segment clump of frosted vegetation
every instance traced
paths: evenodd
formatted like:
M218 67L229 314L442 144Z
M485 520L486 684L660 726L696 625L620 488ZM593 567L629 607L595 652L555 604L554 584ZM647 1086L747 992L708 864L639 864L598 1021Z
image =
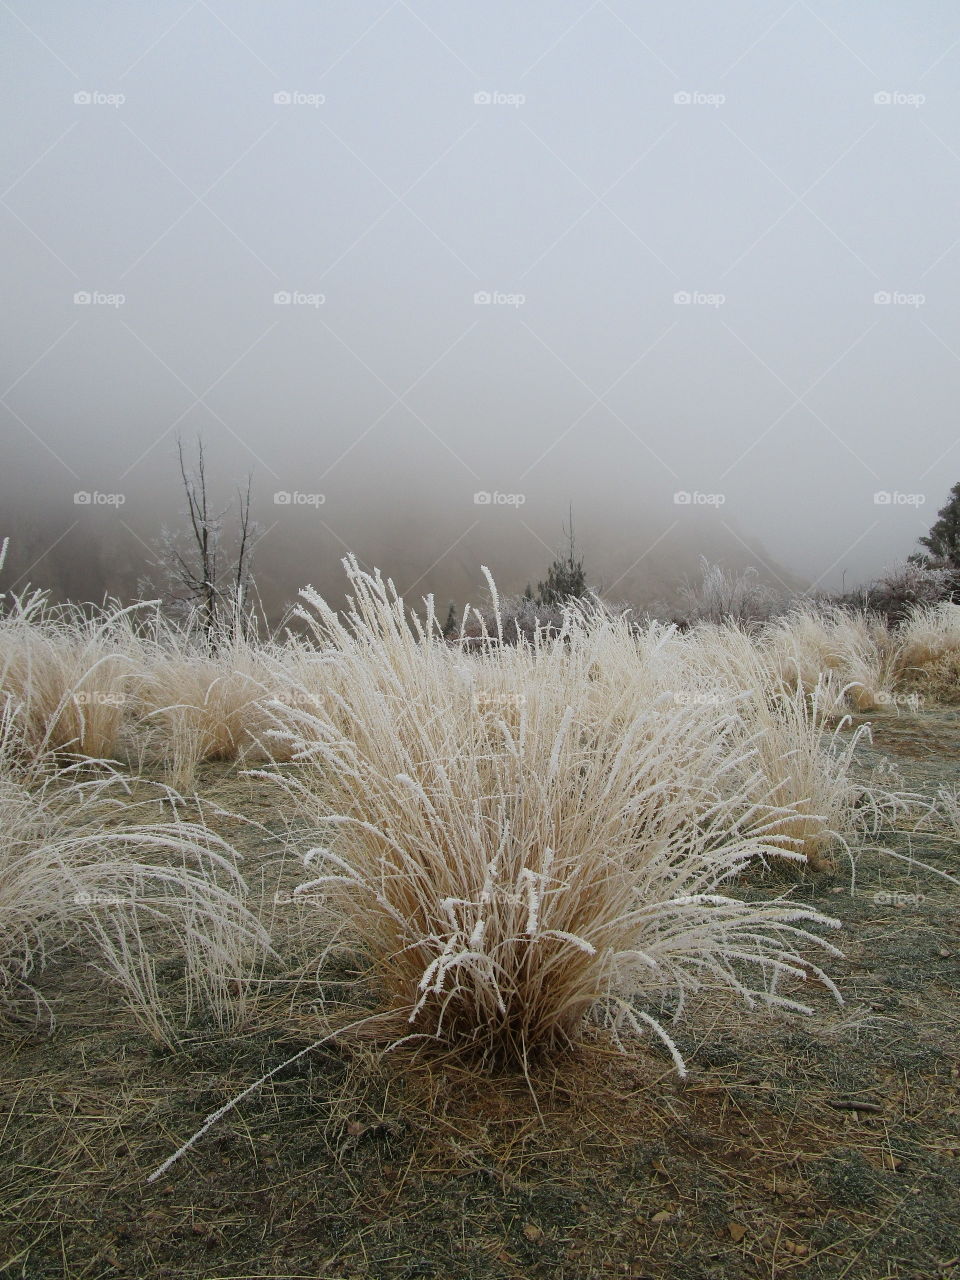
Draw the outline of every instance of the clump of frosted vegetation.
M837 718L849 711L869 713L895 705L894 692L900 672L900 644L898 635L890 630L880 615L864 610L851 610L820 603L795 606L768 629L761 642L778 668L784 684L792 690L802 690L811 697L816 692L816 702L825 717Z
M298 770L268 772L313 822L318 818L331 839L307 854L310 877L300 891L324 894L333 920L347 919L370 962L371 985L398 1039L433 1039L489 1058L518 1060L575 1042L591 1024L605 1025L620 1042L653 1030L682 1072L685 1066L667 1023L681 1018L687 996L711 987L734 989L748 1004L810 1010L783 989L813 971L835 990L807 953L835 949L815 931L837 923L785 897L749 903L737 897L734 881L755 862L802 857L787 840L767 838L780 815L765 793L756 747L735 708L721 715L713 704L679 700L664 685L672 629L657 631L645 641L654 667L646 682L626 680L630 640L626 621L569 608L559 635L537 632L505 649L492 579L495 625L468 647L447 644L428 600L425 620L408 610L391 585L346 560L352 602L343 617L307 588L302 615L336 680L334 706L300 712L302 732L285 729ZM768 809L744 801L743 782L751 782Z
M245 629L227 623L212 629L173 623L154 613L141 645L142 653L131 701L142 752L163 764L169 784L179 789L193 787L200 762L241 760L255 754L271 722L261 703L274 692L266 683L272 644L260 642Z
M174 815L168 821L120 825L115 820L127 783L103 760L93 775L85 759L67 765L51 751L38 755L25 750L23 712L8 698L0 714L0 806L4 815L0 839L0 1019L18 1019L27 1011L51 1013L37 984L51 957L65 950L87 956L106 975L142 1027L155 1039L172 1044L178 1040L177 1024L202 1012L223 1028L243 1017L246 981L251 965L269 949L268 936L244 902L246 891L231 848L201 824L176 817L176 794L166 791ZM171 957L182 965L184 984L181 1007L174 1012L159 991L156 962Z
M739 572L730 571L701 557L699 582L684 584L681 590L684 617L687 622L733 623L741 625L766 621L776 612L781 603L780 598L770 586L762 581L757 570L751 566Z
M121 607L115 604L84 609L72 604L52 605L44 592L28 591L20 595L9 594L0 613L0 691L18 703L25 746L37 754L53 751L78 753L97 758L113 754L118 746L131 683L141 668L142 655L133 619L140 606Z
M623 619L597 630L587 620L582 643L592 646L593 657L587 668L598 702L598 715L613 728L626 722L625 708L642 709L658 697L692 712L706 742L716 735L715 750L698 743L698 759L712 759L716 785L734 808L738 805L737 826L794 855L813 871L827 869L832 855L840 851L852 860L860 846L878 835L884 823L913 809L918 799L891 785L891 779L858 777L857 750L870 734L867 724L849 732L849 717L838 712L835 703L843 691L827 674L811 685L793 682L778 650L779 627L756 637L737 625L701 623L682 635L655 622L636 632ZM686 761L687 778L698 761Z

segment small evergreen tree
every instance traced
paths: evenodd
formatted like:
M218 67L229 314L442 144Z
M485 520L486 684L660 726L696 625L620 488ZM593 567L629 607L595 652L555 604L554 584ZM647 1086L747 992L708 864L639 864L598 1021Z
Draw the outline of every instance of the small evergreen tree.
M920 544L926 548L932 559L954 570L960 570L960 481L952 487L948 501L938 512L938 518L931 528L929 534L919 539Z
M454 634L458 628L458 619L455 610L454 604L451 600L449 604L448 611L442 629L442 634L444 638L448 638Z
M549 567L546 580L538 584L537 604L546 607L557 606L572 598L582 598L587 595L587 586L582 556L577 554L571 508L566 554L557 557Z

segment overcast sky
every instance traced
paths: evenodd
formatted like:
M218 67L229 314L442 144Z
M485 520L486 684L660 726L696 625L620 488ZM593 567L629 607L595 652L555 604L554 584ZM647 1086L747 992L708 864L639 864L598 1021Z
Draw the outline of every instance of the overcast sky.
M265 565L320 584L346 548L380 564L404 589L458 592L487 561L512 589L544 568L571 502L596 577L620 590L699 552L748 560L831 588L867 578L914 547L960 473L956 407L960 353L960 11L955 4L757 0L647 4L600 0L299 2L11 0L0 9L5 56L0 221L4 297L0 376L5 505L20 518L26 493L61 549L92 519L135 550L176 498L176 437L203 434L218 485L253 472Z

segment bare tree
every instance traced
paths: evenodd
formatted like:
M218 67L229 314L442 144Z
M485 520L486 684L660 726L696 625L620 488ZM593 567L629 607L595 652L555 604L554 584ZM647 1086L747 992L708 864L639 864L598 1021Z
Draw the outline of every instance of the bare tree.
M163 529L154 566L160 576L159 590L168 602L179 605L191 616L197 617L208 644L215 648L218 635L227 620L234 626L245 626L249 616L247 597L252 583L251 564L257 526L252 518L252 477L248 475L245 492L238 489L239 513L233 556L226 554L223 541L225 519L233 504L215 511L209 491L203 440L198 436L196 467L189 470L182 440L178 437L178 455L189 527L186 534Z

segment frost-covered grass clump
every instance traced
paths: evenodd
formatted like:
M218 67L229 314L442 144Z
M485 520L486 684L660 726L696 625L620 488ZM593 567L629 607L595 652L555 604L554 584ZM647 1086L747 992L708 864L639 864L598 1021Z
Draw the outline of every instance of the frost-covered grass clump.
M670 677L650 670L647 685L615 679L609 664L625 661L623 621L571 610L560 634L541 634L505 650L495 633L466 648L444 642L430 605L421 623L387 583L347 561L352 607L343 617L307 588L304 614L318 649L336 673L336 705L300 713L301 729L286 732L294 765L268 773L330 838L307 855L311 876L300 890L325 895L331 921L347 921L370 964L370 989L393 1020L394 1036L435 1040L491 1058L526 1062L532 1054L574 1043L591 1024L605 1024L619 1041L652 1029L684 1070L667 1021L682 1016L686 995L715 987L734 989L750 1004L806 1009L782 988L813 972L832 985L807 956L814 949L834 950L816 931L836 923L786 897L749 902L737 897L736 878L755 862L804 856L766 835L772 824L755 739L737 713L700 700L686 703L661 686ZM743 793L747 781L768 806L765 813ZM669 637L643 651L651 664Z
M226 1027L242 1017L247 976L269 946L267 934L245 903L246 891L231 848L201 824L176 817L177 795L165 792L173 813L168 821L131 823L126 780L103 760L94 774L85 759L69 764L52 752L31 757L24 750L23 712L8 698L0 714L0 948L0 1019L18 1019L26 1012L50 1012L37 984L51 957L67 949L92 961L109 979L141 1025L156 1039L175 1044L178 1025L199 1011ZM157 965L160 958L177 960L186 979L180 1007L174 1012L158 987Z

